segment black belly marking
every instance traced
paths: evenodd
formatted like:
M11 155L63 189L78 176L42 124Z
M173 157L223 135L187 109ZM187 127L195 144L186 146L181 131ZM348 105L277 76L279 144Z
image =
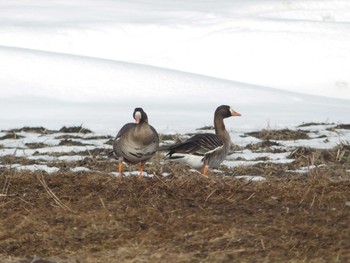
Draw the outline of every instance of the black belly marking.
M129 152L129 154L137 158L140 158L144 155L141 153L135 153Z

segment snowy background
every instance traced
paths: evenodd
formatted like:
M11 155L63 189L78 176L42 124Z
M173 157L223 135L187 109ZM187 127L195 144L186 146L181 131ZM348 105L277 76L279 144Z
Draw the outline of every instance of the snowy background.
M161 0L79 0L73 1L1 0L0 8L0 129L15 128L26 126L42 126L56 130L65 125L81 125L98 132L115 134L125 122L132 122L132 112L135 107L143 107L149 116L150 123L161 133L178 133L192 131L205 125L212 125L214 109L221 104L232 105L234 109L243 115L239 118L232 118L226 122L228 128L237 131L246 131L269 127L274 128L293 127L304 122L321 122L350 123L350 1L326 0L232 0L185 1Z

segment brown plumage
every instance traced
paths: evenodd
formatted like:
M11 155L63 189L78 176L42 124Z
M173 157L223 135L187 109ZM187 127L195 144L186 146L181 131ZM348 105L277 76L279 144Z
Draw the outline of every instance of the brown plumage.
M229 134L226 129L224 124L223 119L233 116L242 116L233 110L230 106L222 105L217 108L214 114L214 120L215 134L208 133L198 134L190 138L184 142L171 145L165 149L168 151L167 156L170 160L185 163L196 169L202 169L203 174L205 175L209 167L214 168L218 167L227 156L229 152L232 143Z
M122 173L123 161L133 164L141 163L140 166L140 173L138 178L141 179L144 166L145 162L151 158L155 153L158 149L159 145L159 139L158 134L154 128L148 123L148 117L142 108L135 108L133 113L133 117L136 121L136 123L128 123L123 126L118 133L115 139L113 146L113 151L115 156L119 161L118 170L120 175Z

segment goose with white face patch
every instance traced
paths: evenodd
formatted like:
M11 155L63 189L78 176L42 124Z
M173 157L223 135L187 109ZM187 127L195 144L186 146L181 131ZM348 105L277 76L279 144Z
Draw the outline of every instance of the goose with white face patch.
M229 153L232 142L230 136L225 127L223 119L233 116L241 116L241 114L233 110L230 106L222 105L217 108L214 114L214 120L215 134L208 133L198 134L190 138L184 142L175 144L165 147L168 152L166 156L172 161L173 161L189 164L193 169L201 170L205 176L209 168L217 168L222 163Z
M148 160L155 154L158 149L159 145L159 138L158 134L154 128L148 123L148 117L142 108L135 108L133 113L133 117L137 123L128 123L123 126L118 133L115 139L113 146L113 152L115 156L119 161L118 170L120 175L122 174L123 162L124 161L128 163L135 164L140 163L140 173L137 179L141 179L145 163Z

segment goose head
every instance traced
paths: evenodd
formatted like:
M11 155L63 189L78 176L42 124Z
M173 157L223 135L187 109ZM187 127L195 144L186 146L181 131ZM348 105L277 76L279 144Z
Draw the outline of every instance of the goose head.
M148 120L148 119L147 115L142 108L135 108L134 112L133 113L133 118L135 119L136 123L136 124L140 124L144 122L147 122Z

